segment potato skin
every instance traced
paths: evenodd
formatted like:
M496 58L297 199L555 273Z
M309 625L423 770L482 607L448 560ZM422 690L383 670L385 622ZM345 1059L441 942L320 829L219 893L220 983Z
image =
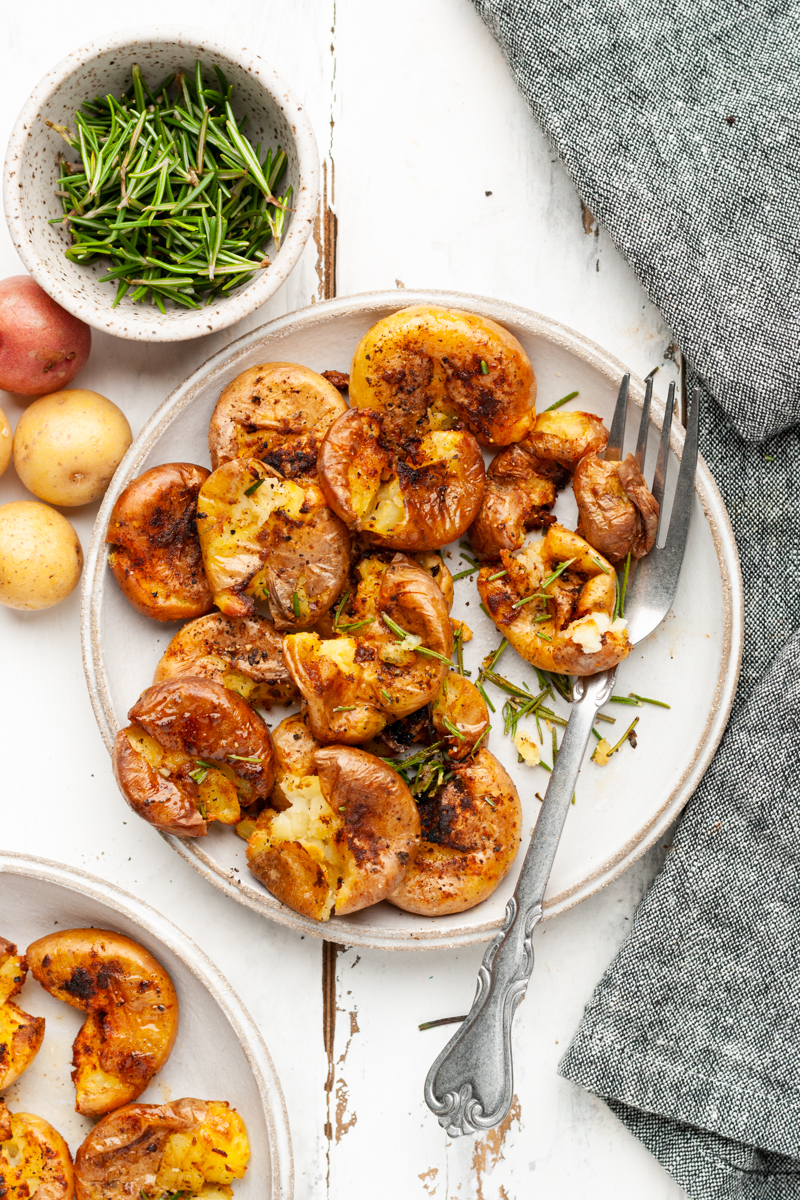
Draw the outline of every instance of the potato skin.
M400 885L388 898L390 903L406 911L428 916L436 916L468 910L491 895L507 873L519 850L522 815L517 789L499 761L482 747L471 762L453 765L454 777L432 796L419 799L421 825L420 846L416 859Z
M111 547L108 558L110 568L122 591L137 611L158 621L170 621L199 617L213 610L214 602L204 573L196 524L197 498L201 487L210 474L206 468L189 463L169 463L149 469L126 487L116 502L111 514L105 540Z
M12 456L13 439L10 423L4 411L0 407L0 477L8 467Z
M24 955L17 955L17 947L0 936L0 1092L14 1083L33 1061L41 1046L45 1031L45 1019L28 1015L13 1002L13 998L18 995L25 981L28 965Z
M91 330L88 325L62 308L28 275L16 275L0 281L0 388L28 396L37 396L49 393L70 383L88 360L91 348Z
M172 780L163 778L132 745L130 737L138 731L132 726L119 731L115 740L112 762L116 782L125 799L135 813L164 833L184 837L206 836L209 822L203 817L186 785L181 786Z
M496 561L501 550L514 551L524 544L526 532L534 529L545 528L556 520L551 512L556 500L556 487L553 481L538 473L535 461L521 446L515 445L500 451L488 468L484 498L480 509L469 531L470 542L476 554L484 561Z
M7 1200L28 1200L34 1193L38 1200L72 1200L74 1183L72 1158L68 1146L59 1132L41 1117L28 1113L10 1113L4 1101L0 1100L0 1195Z
M187 624L172 638L155 671L154 683L186 676L209 678L236 692L250 703L269 707L273 704L285 704L297 699L299 694L285 664L282 653L282 638L268 619L258 615L239 618L230 618L221 613L211 613Z
M579 512L578 533L614 564L623 561L629 552L634 559L643 558L654 546L658 530L659 506L649 490L634 456L629 453L624 461L603 462L594 454L587 454L577 466L573 480L573 486Z
M86 1116L99 1116L137 1098L168 1059L177 1033L179 1017L178 999L168 973L152 955L133 940L115 932L91 929L72 929L50 934L32 943L26 952L32 975L51 995L89 1014L73 1043L73 1080L76 1086L76 1110Z
M49 506L33 501L17 501L0 506L0 603L14 609L33 611L51 607L65 600L78 584L83 566L83 554L77 534L68 520Z
M489 711L485 701L475 685L456 671L452 671L445 678L439 693L431 705L431 721L437 740L441 740L445 752L451 760L458 761L468 758L474 751L476 745L487 748L490 725Z
M291 363L273 362L252 367L238 376L221 393L209 425L209 448L213 470L234 458L253 458L264 462L288 478L315 473L319 445L328 427L347 407L337 388L325 378L306 367Z
M516 337L492 320L458 310L450 310L436 306L422 305L403 309L379 321L365 335L355 351L350 374L350 405L385 413L385 428L393 442L402 443L431 429L449 427L461 420L482 446L507 445L520 440L529 431L535 416L536 381L529 359Z

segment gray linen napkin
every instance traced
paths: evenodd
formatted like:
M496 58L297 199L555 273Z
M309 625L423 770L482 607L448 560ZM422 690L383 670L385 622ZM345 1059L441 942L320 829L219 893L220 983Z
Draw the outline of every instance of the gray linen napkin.
M594 215L601 220L669 322L693 368L688 387L705 381L700 448L726 500L739 547L745 590L745 649L739 693L719 751L686 811L663 869L637 913L630 935L598 985L560 1071L601 1096L691 1195L703 1200L770 1200L800 1196L800 594L800 227L795 211L800 172L800 4L782 0L729 0L727 4L597 0L472 0L506 53L523 93Z

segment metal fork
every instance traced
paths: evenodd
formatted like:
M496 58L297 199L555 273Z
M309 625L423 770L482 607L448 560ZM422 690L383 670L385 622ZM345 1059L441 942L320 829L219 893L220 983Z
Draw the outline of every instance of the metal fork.
M451 1138L495 1127L508 1114L513 1096L511 1029L514 1013L525 994L533 966L532 931L541 918L544 895L596 714L611 694L616 670L574 679L572 710L513 897L508 902L502 928L487 948L479 973L475 998L466 1019L432 1065L425 1083L425 1100ZM666 541L659 548L670 436L676 385L670 384L652 489L661 509L656 546L634 568L625 603L629 639L634 645L652 633L666 616L675 595L691 519L698 440L699 388L694 393ZM605 456L608 461L621 459L628 403L629 375L623 377ZM635 457L643 468L648 430L653 378L648 379Z

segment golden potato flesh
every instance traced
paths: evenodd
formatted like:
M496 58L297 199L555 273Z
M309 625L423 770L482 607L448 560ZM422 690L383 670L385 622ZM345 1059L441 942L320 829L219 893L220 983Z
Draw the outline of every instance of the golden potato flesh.
M536 381L530 362L518 339L492 320L461 311L426 305L403 309L381 320L368 331L356 349L350 373L350 402L353 407L384 413L386 434L399 445L433 430L449 428L462 421L482 445L508 445L525 437L535 418Z
M44 1037L45 1023L43 1018L31 1016L18 1007L12 999L19 994L29 969L24 955L17 955L17 946L0 937L0 1092L11 1085L31 1063L40 1049Z
M607 445L609 434L600 417L593 414L580 411L547 411L538 415L531 430L522 442L522 448L543 459L559 464L569 472L574 472L581 458L588 453L601 453Z
M421 829L419 852L400 886L388 897L390 903L403 910L428 916L435 916L464 911L486 899L504 879L519 849L522 814L517 789L499 761L489 751L480 748L474 758L462 764L453 764L453 777L434 793L418 800Z
M209 448L213 469L234 458L256 459L264 462L288 478L315 473L319 445L330 424L348 408L338 389L324 377L306 367L291 363L273 362L256 366L242 373L225 388L216 405L209 427Z
M269 731L263 719L238 695L211 679L188 676L164 681L146 690L128 713L133 724L117 734L113 755L113 769L122 794L136 813L161 830L179 836L204 836L213 820L232 826L240 821L242 807L267 798L275 778L275 756Z
M100 1116L138 1097L168 1059L177 1033L179 1014L177 997L169 975L160 963L140 945L119 933L92 929L73 929L50 934L32 943L26 952L32 976L53 996L88 1014L73 1044L73 1079L76 1090L76 1110L86 1116Z
M531 530L545 528L556 519L550 514L556 500L556 487L554 481L536 472L536 462L519 446L512 446L501 451L493 460L488 469L483 503L469 531L470 542L476 554L485 562L497 559L501 550L513 551L520 548L524 543L526 533Z
M477 745L486 749L490 724L489 712L485 700L476 687L462 675L454 671L445 676L439 693L431 704L431 720L437 739L441 741L445 752L450 759L458 761L466 759L474 753Z
M74 1184L72 1160L68 1146L62 1136L44 1118L28 1113L10 1113L4 1101L0 1100L0 1196L5 1200L31 1200L35 1194L37 1200L72 1200Z
M257 615L239 618L228 617L221 613L211 613L187 624L171 640L155 671L154 683L185 676L209 678L237 693L248 702L269 708L274 704L286 704L298 698L299 694L284 662L282 651L282 638L268 619Z
M205 570L217 606L229 617L253 615L256 599L266 604L277 630L304 628L316 623L342 591L350 565L350 539L346 527L328 507L318 485L306 479L300 482L284 479L258 461L237 459L221 465L207 480L200 492L197 521Z
M559 525L553 525L541 542L529 546L516 556L502 550L500 571L496 564L480 569L477 589L492 620L520 655L539 669L573 675L590 675L617 665L630 651L625 620L613 618L617 581L613 567L587 541Z
M241 1116L225 1102L184 1098L160 1105L130 1104L103 1118L87 1137L77 1151L75 1163L76 1200L165 1200L169 1195L201 1196L206 1200L222 1200L233 1196L231 1184L245 1175L250 1153L247 1131Z
M357 568L359 580L355 593L347 596L337 609L336 636L322 640L317 633L289 634L284 641L284 656L289 670L306 703L310 731L322 742L360 743L375 737L386 724L425 706L438 693L452 652L452 631L444 596L430 574L412 560L400 555L366 557Z
M383 415L351 408L330 427L322 444L318 461L319 480L330 506L344 522L362 534L372 544L407 551L434 550L458 538L466 531L481 505L484 483L484 466L479 447L473 435L462 430L434 430L402 445L393 445L383 437Z
M654 546L658 530L659 506L646 484L640 468L633 455L629 453L624 461L603 462L594 454L588 454L579 463L573 478L573 487L579 511L578 533L612 562L621 562L630 553L635 560L645 556Z
M197 499L201 487L210 474L206 468L189 463L169 463L146 471L126 487L112 508L105 542L110 545L108 560L112 572L123 593L137 611L156 620L167 621L198 617L213 610L214 602L204 573L196 522Z
M247 851L250 869L280 901L311 919L326 921L335 910L337 916L356 911L384 899L400 883L416 853L420 828L417 807L407 785L393 769L372 755L351 746L327 746L313 752L312 773L283 777L280 790L291 806L279 813L267 808L259 817Z

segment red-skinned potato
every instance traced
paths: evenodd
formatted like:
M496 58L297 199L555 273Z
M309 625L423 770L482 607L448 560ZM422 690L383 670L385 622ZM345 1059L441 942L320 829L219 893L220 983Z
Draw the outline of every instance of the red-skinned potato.
M177 1032L179 1016L178 1001L170 977L158 961L139 944L116 932L92 929L71 929L49 934L31 944L26 952L32 975L50 994L88 1015L73 1044L73 1079L76 1090L76 1111L86 1116L100 1116L136 1099L168 1060Z
M324 377L306 367L291 363L273 362L252 367L238 376L221 393L209 425L209 448L213 469L234 458L256 459L266 463L288 478L315 473L319 445L328 427L347 407L338 389Z
M386 898L400 883L416 853L419 833L419 818L416 805L407 785L393 769L365 751L349 746L327 746L312 753L312 774L282 776L281 793L291 806L280 812L265 808L258 818L247 852L250 869L280 901L311 919L325 921L333 914L352 913Z
M590 675L617 665L630 651L625 620L613 618L617 581L612 565L581 537L557 524L551 526L542 542L530 545L516 556L502 550L500 571L495 564L480 569L477 589L492 620L520 655L540 670L577 675ZM548 599L538 599L538 593L545 593Z
M354 408L375 410L385 414L384 430L392 442L399 445L433 430L451 428L459 421L471 431L481 445L508 445L526 436L535 416L536 381L529 359L517 339L494 321L470 313L428 305L406 308L381 320L366 333L356 350L350 373L350 402Z
M212 679L235 692L250 703L270 708L274 704L286 704L298 698L299 694L284 662L282 651L282 638L268 619L257 615L239 618L230 618L221 613L211 613L187 624L173 637L156 668L153 682L158 683L172 678L195 676Z
M242 1117L225 1102L183 1098L159 1105L129 1104L103 1118L89 1134L77 1151L75 1163L76 1200L164 1200L169 1195L190 1196L200 1195L206 1200L224 1200L232 1195L231 1184L244 1176L250 1155L247 1133Z
M434 550L462 536L474 518L483 497L484 465L478 444L472 434L461 430L426 432L419 440L389 449L383 439L383 417L377 413L350 409L335 421L324 438L318 460L319 480L328 502L340 518L372 544L410 552Z
M0 1092L14 1083L33 1061L41 1046L44 1037L45 1023L43 1018L31 1016L13 1003L13 998L18 995L25 981L28 965L25 956L17 954L17 947L12 943L0 937Z
M56 391L68 385L88 361L91 348L91 331L89 326L64 310L29 276L13 276L0 281L0 388L29 396L38 396Z
M469 531L470 543L480 559L490 561L497 559L501 550L515 551L523 545L526 533L534 529L545 528L555 520L551 513L556 499L556 487L553 481L537 472L535 461L519 446L512 446L501 451L493 460L488 469L483 503Z
M399 554L364 558L357 567L358 585L338 610L336 636L322 640L317 633L297 633L284 639L284 659L305 701L309 726L313 735L323 742L361 743L377 735L385 725L426 705L438 692L452 652L452 630L444 597L431 575L411 559ZM405 632L399 635L386 620Z
M622 562L629 553L635 560L644 557L654 546L658 530L659 506L647 486L635 457L629 453L624 461L602 461L594 454L587 454L577 466L573 480L573 487L579 513L578 533L613 563Z
M545 411L537 416L531 430L522 442L522 448L535 456L559 464L569 472L574 472L581 458L588 453L601 453L607 445L609 434L600 417L593 414L580 411Z
M399 887L388 898L390 903L403 910L428 916L436 916L468 910L491 895L507 873L519 849L522 814L517 789L499 761L488 751L480 748L474 758L462 764L452 763L453 777L432 795L422 797L417 801L421 823L420 845L416 858Z
M204 573L196 524L197 499L202 485L210 474L206 468L188 463L169 463L149 469L126 487L113 506L106 535L106 543L110 545L108 563L124 595L141 614L160 621L170 621L201 616L214 608L214 602Z
M222 464L209 478L200 491L197 520L205 571L217 606L230 617L253 615L257 599L267 605L275 627L280 630L310 627L327 611L342 590L349 569L351 548L348 530L327 505L322 490L312 480L288 481L259 461L238 459Z
M59 1132L41 1117L26 1112L11 1113L3 1100L0 1100L0 1195L5 1200L30 1200L35 1195L38 1200L72 1200L74 1184L72 1160L68 1146Z
M134 811L162 831L180 836L204 836L213 820L232 826L240 820L242 807L267 798L274 782L275 758L269 730L260 716L238 695L213 680L197 677L182 677L162 682L146 690L128 713L132 725L118 732L113 754L113 769L122 794Z

